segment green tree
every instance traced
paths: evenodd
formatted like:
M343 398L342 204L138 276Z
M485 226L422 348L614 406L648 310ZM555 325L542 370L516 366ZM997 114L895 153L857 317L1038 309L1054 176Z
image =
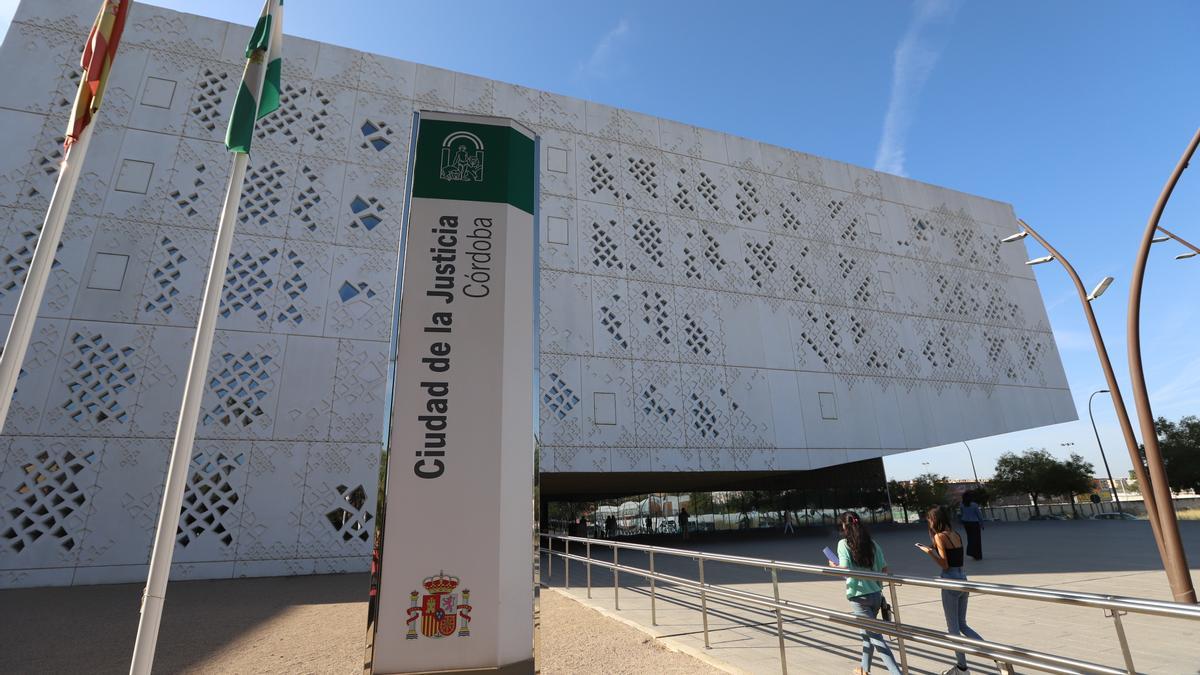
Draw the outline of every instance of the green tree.
M948 477L933 473L924 473L911 480L909 489L911 506L915 509L921 511L933 506L945 504L948 487Z
M693 492L689 494L689 509L690 515L695 516L702 514L710 514L714 512L714 500L711 492Z
M1200 418L1193 416L1185 416L1175 423L1161 417L1154 421L1170 489L1174 492L1190 489L1200 491ZM1139 446L1139 453L1144 457L1144 446Z
M1077 454L1072 454L1068 460L1059 461L1044 449L1030 449L1019 455L1007 451L997 460L995 474L988 486L994 493L1012 495L1029 495L1036 513L1040 513L1039 505L1042 498L1054 496L1065 496L1071 500L1074 509L1073 495L1092 491L1093 465Z
M1092 493L1094 489L1094 482L1093 478L1095 471L1093 464L1085 460L1082 456L1073 453L1066 461L1057 461L1057 465L1052 474L1051 494L1060 495L1064 497L1070 502L1073 514L1078 518L1075 495Z
M1133 470L1129 470L1128 476L1127 489L1134 494L1140 494L1141 490L1140 485L1137 480L1136 472ZM1144 446L1139 446L1140 451L1144 451Z
M909 509L912 505L911 500L911 495L908 482L904 482L893 480L888 480L888 489L892 502L893 506L898 506L902 509L904 516L904 522L907 523L909 519Z

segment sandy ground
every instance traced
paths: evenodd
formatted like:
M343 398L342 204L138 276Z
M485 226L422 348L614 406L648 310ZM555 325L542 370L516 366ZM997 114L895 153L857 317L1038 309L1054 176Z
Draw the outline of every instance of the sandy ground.
M156 657L155 673L361 673L366 622L365 575L322 576L182 582L170 586ZM65 588L19 589L0 592L0 673L127 673L137 624L141 588L138 584ZM689 656L666 649L647 635L553 591L542 591L542 673L682 674L720 672Z

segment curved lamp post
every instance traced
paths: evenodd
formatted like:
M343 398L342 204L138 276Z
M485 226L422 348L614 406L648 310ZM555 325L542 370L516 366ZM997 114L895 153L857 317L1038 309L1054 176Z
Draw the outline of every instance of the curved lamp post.
M962 441L968 452L969 457L975 482L978 486L982 487L982 484L980 483L973 458L973 454L971 449L969 445L966 441Z
M1150 484L1159 507L1157 511L1169 564L1167 570L1175 600L1182 602L1196 603L1196 597L1181 540L1149 399L1141 355L1140 330L1140 306L1146 266L1151 248L1158 233L1162 232L1170 238L1181 241L1178 237L1162 229L1159 224L1167 203L1180 177L1200 144L1200 129L1198 129L1168 179L1150 215L1135 262L1130 289L1127 332L1128 358L1133 397L1143 437L1147 465L1152 479ZM1189 244L1193 253L1199 252ZM1140 461L1135 461L1135 467L1140 465Z
M1119 514L1123 511L1117 494L1117 490L1097 429L1092 410L1092 403L1095 395L1102 393L1112 393L1106 389L1102 389L1094 392L1089 396L1088 407L1089 415L1097 443L1106 471L1109 480L1116 509Z
M1091 303L1106 291L1113 279L1108 276L1096 286L1091 293L1087 292L1074 268L1062 255L1023 220L1017 219L1023 230L1006 238L1002 242L1015 242L1032 235L1051 255L1027 261L1026 265L1034 265L1057 260L1067 273L1079 296L1087 322L1091 331L1099 361L1112 397L1119 424L1140 486L1146 486L1150 484L1138 450L1138 444L1132 425L1121 396L1120 391ZM1149 520L1164 568L1169 569L1167 550L1164 545L1156 508L1155 495L1143 488L1144 503L1150 516Z

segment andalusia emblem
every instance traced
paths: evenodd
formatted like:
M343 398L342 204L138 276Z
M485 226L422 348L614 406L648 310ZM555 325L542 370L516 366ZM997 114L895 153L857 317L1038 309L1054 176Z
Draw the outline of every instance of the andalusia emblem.
M461 602L458 594L454 592L460 584L459 579L439 572L439 574L425 579L421 584L427 592L423 595L414 589L410 594L410 607L407 611L408 632L405 639L417 639L417 621L420 620L420 633L427 637L438 639L454 635L456 628L458 636L469 637L470 633L469 628L471 607L469 601L470 590L461 590ZM462 626L458 626L458 618L462 618Z
M439 178L449 181L483 181L484 157L484 147L480 138L472 133L459 130L447 136L442 145Z

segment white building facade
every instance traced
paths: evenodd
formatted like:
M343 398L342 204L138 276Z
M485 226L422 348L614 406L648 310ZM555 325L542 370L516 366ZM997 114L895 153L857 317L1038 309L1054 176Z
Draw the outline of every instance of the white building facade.
M541 135L541 465L545 489L573 475L620 490L625 476L797 472L1075 419L1075 411L1038 288L1019 245L999 246L1017 227L1009 205L642 114L289 36L284 45L283 106L259 125L235 238L175 558L174 579L365 571L371 546L401 214L413 110L432 109L513 117ZM136 581L144 577L200 299L230 161L222 141L250 29L137 3L129 20L0 449L0 587ZM23 1L0 51L0 258L0 314L11 319L56 174L83 39L94 15L94 0Z

